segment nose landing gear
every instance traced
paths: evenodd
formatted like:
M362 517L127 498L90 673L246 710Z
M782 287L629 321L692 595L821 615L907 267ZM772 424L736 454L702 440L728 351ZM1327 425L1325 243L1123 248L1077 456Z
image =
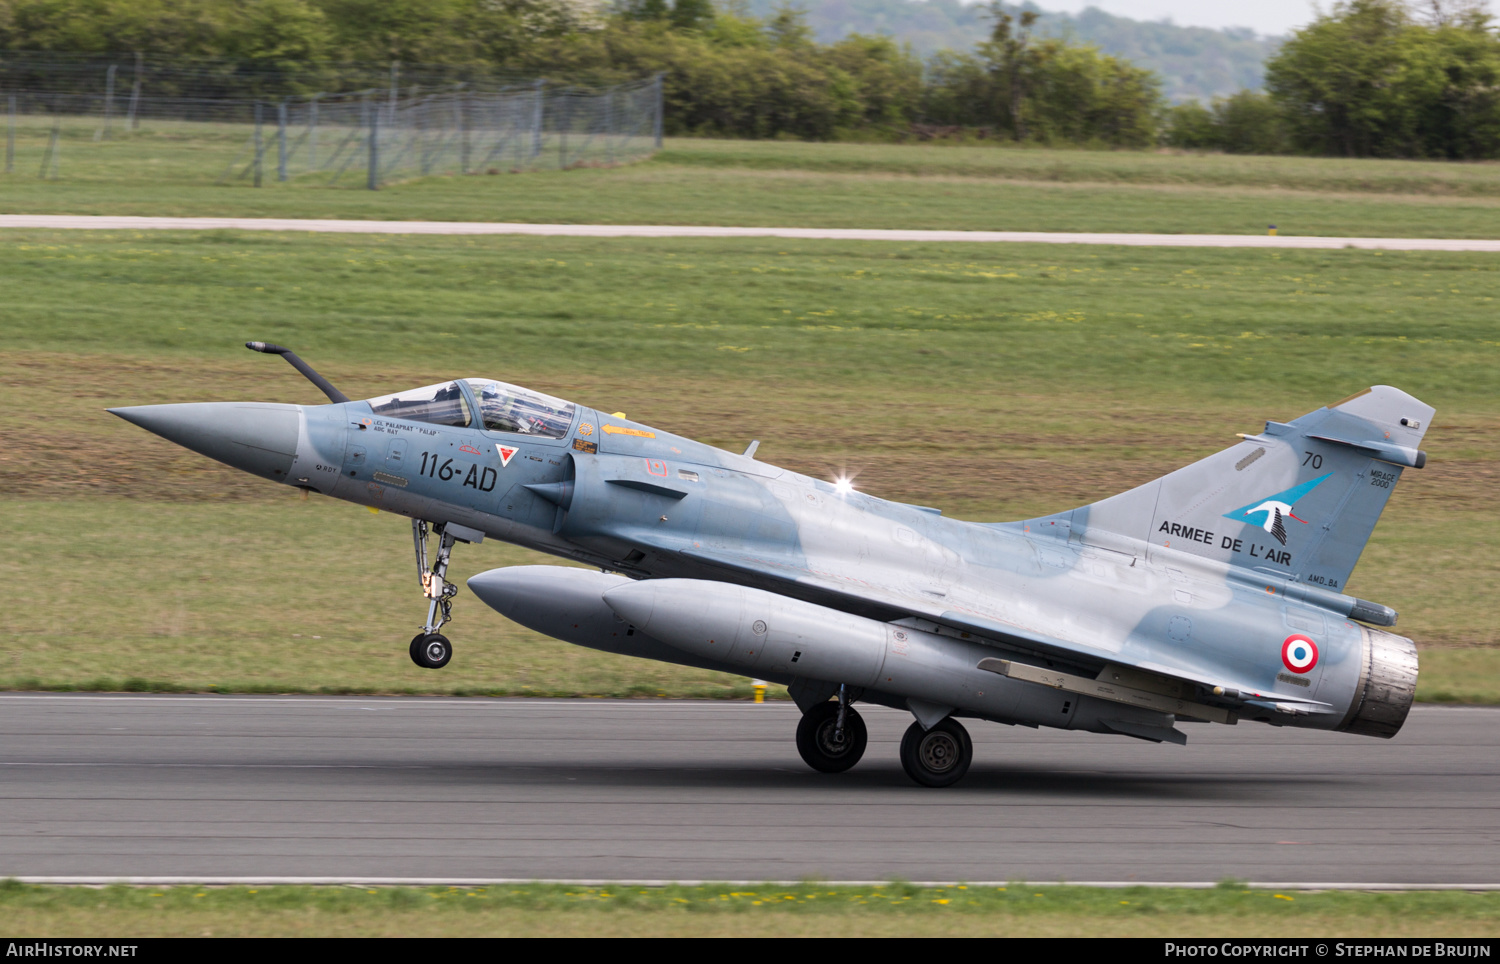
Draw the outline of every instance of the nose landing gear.
M451 601L458 591L458 586L445 581L453 546L456 542L480 543L484 536L480 531L452 523L440 523L432 526L432 532L438 536L438 544L430 569L427 555L428 522L418 519L412 519L415 556L423 593L429 601L427 619L420 632L410 643L409 654L415 664L423 668L438 669L446 666L452 657L452 643L438 631L451 619Z

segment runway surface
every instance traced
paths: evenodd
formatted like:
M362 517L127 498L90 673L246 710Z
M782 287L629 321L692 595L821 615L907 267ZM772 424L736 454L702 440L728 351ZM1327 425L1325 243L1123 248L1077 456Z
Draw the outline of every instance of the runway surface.
M973 722L976 762L962 785L938 791L909 784L896 758L908 714L864 707L871 735L868 753L855 770L833 777L806 769L794 748L795 706L733 703L12 694L0 696L0 877L313 877L664 880L848 880L1217 881L1500 884L1500 709L1419 707L1394 742L1269 727L1192 725L1188 747Z
M1250 235L1135 234L925 230L840 229L773 227L544 224L485 222L340 220L245 218L41 215L0 215L0 228L28 228L118 230L254 230L341 233L572 236L576 237L721 238L770 238L920 242L1041 243L1137 246L1419 250L1500 252L1500 239L1357 238Z

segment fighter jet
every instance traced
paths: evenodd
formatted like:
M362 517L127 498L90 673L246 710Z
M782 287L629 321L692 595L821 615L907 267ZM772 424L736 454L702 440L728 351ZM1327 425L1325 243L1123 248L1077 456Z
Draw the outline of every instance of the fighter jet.
M458 587L445 579L454 544L497 539L549 553L576 565L496 568L467 580L478 599L521 625L583 647L761 678L785 686L802 712L795 743L809 767L827 773L845 772L860 760L868 740L856 702L899 708L915 718L900 745L901 764L916 784L952 786L968 771L974 751L963 720L1089 731L1163 743L1185 743L1187 724L1255 722L1390 738L1400 730L1414 697L1418 661L1413 641L1381 629L1396 624L1395 610L1341 592L1402 472L1427 462L1419 446L1435 410L1396 388L1378 385L1288 422L1270 421L1220 452L1109 499L1041 518L991 523L954 520L933 508L880 499L841 481L808 477L755 459L756 442L738 454L498 380L468 377L352 402L284 347L250 342L250 349L284 356L330 397L324 405L221 402L115 408L112 413L185 447L269 480L409 517L427 618L408 650L419 667L448 666L454 649L442 632Z

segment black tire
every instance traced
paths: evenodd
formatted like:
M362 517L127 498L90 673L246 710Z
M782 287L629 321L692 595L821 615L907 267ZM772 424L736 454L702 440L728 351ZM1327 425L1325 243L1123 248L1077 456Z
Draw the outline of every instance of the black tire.
M910 778L918 784L930 787L944 787L953 785L965 775L972 761L972 742L965 728L956 720L947 718L925 731L919 723L913 722L903 737L900 750L901 764Z
M426 637L426 633L418 633L411 641L409 648L409 655L412 661L418 666L424 668L429 668L424 661L422 653L421 644Z
M860 715L851 707L847 709L842 743L835 741L839 703L830 701L818 705L804 715L798 725L796 736L797 748L804 761L815 770L826 773L844 772L858 763L866 749L868 741L867 728Z
M453 656L453 648L451 642L444 636L437 633L420 636L414 643L414 647L418 650L416 657L419 665L431 669L440 669L447 665Z

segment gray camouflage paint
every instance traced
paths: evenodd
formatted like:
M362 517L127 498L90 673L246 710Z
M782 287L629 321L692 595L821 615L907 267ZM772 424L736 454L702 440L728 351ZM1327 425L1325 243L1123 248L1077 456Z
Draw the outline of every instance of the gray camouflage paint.
M433 523L454 523L619 575L544 567L492 570L469 581L477 595L512 618L571 643L651 658L759 675L789 685L804 708L847 682L866 700L911 709L925 727L950 712L1016 724L1068 726L1181 743L1174 715L979 671L977 662L989 655L1092 679L1120 666L1191 685L1196 700L1270 723L1391 735L1399 726L1411 694L1374 692L1391 681L1371 666L1384 653L1416 665L1410 642L1353 621L1395 622L1393 611L1340 594L1404 466L1424 464L1418 447L1434 410L1396 388L1379 386L1288 423L1277 423L1206 459L1110 499L1046 518L985 525L943 518L936 510L890 502L580 406L564 438L549 439L376 416L366 402L308 406L220 403L115 409L118 415L196 451L264 477ZM789 649L777 659L719 654L704 647L757 621ZM1305 673L1283 663L1282 648L1294 633L1315 641L1319 657ZM1369 705L1389 702L1384 723L1368 723ZM644 632L659 625L674 636L669 644ZM798 644L809 648L805 663L788 663ZM460 381L471 411L478 411L470 384ZM619 613L639 613L640 630ZM507 464L498 447L515 447Z

